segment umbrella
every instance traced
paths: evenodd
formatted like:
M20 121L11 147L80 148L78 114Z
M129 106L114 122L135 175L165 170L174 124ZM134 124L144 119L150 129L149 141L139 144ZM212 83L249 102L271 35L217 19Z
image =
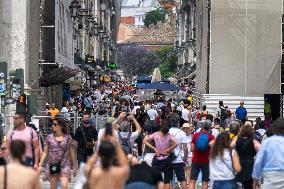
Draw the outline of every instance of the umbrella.
M146 84L138 86L143 89L155 89L163 91L178 91L183 89L179 87L165 82L153 82L155 83Z

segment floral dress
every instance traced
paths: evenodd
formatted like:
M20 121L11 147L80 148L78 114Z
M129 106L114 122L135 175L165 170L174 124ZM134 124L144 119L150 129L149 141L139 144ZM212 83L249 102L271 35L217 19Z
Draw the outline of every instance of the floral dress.
M64 139L60 142L56 141L56 139L53 134L49 134L51 135L48 135L46 140L46 144L48 148L47 157L44 170L46 175L46 177L50 177L50 168L49 168L51 164L61 163L61 171L60 176L62 177L66 177L70 179L71 175L70 170L71 172L71 164L70 151L72 147L72 138L68 135L64 135Z

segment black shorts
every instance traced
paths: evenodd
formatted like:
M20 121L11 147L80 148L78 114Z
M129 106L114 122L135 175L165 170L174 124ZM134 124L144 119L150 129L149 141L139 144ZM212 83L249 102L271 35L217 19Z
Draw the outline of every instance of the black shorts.
M173 175L174 177L173 173L175 173L176 176L178 181L181 182L186 181L185 174L185 167L183 163L173 163L170 169L165 172L164 175L164 183L169 183L173 181Z
M204 182L208 182L209 180L209 163L192 163L191 170L190 178L191 180L195 180L196 181L198 177L200 170L202 173L202 181Z
M183 163L173 163L172 166L173 169L178 181L181 182L186 181L185 172L185 164Z

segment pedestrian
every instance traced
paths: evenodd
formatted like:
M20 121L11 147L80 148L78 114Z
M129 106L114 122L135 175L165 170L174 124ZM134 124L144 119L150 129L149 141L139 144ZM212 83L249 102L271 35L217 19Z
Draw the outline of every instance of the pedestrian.
M170 184L172 180L172 170L171 166L172 162L172 153L174 150L178 145L177 141L175 140L173 135L169 133L169 121L167 120L163 120L160 131L154 133L148 137L143 139L143 143L150 148L154 150L156 155L155 156L153 160L152 165L153 167L157 167L160 171L164 173L164 177L165 189L169 189L170 188ZM155 146L151 145L151 141L155 141Z
M181 183L181 187L182 189L186 189L187 187L185 169L185 167L188 157L187 139L186 135L184 131L180 129L180 120L178 114L172 114L169 116L170 122L170 128L169 133L173 135L175 140L179 143L179 146L174 150L175 158L172 162L172 167L179 183Z
M228 133L222 133L217 136L217 137L211 149L209 158L210 170L210 180L213 181L213 189L236 189L236 185L235 174L236 173L240 172L241 168L241 167L238 154L237 153L235 149L231 150L231 142L230 137Z
M156 121L156 120L158 117L159 116L157 110L154 109L154 105L151 105L149 111L148 109L147 113L149 117L150 121Z
M90 126L90 115L88 112L84 112L82 120L81 126L76 129L74 139L76 141L77 151L77 155L78 165L80 165L82 163L86 163L88 158L93 155L94 149L96 145L98 136L98 133L95 127Z
M85 109L88 111L91 111L93 108L93 101L89 93L88 95L87 93L86 97L85 97L83 102L84 102Z
M122 146L123 151L127 154L132 154L133 148L135 141L141 133L142 131L142 129L140 125L133 115L134 114L130 114L127 118L127 120L122 122L119 127L119 130L118 135L119 141ZM133 122L135 127L135 131L133 133L132 130L132 126L130 123L131 120Z
M192 114L191 109L192 111L191 107L192 109L191 105L187 105L183 110L182 108L181 117L181 125L183 125L185 123L191 123L192 121Z
M189 185L190 181L191 164L192 160L192 156L191 147L192 139L194 131L194 129L193 125L189 123L185 123L185 125L184 123L181 129L185 132L187 140L188 156L187 155L186 165L185 172L186 170L186 175L187 185ZM184 159L185 161L185 158Z
M279 144L284 144L284 118L278 118L272 126L273 131L275 135L270 137L263 142L257 155L254 164L252 176L254 179L254 189L258 186L260 181L261 177L263 177L263 184L262 189L280 189L284 188L284 177L283 179L284 171L284 146Z
M9 151L11 155L10 160L8 165L5 165L0 167L0 188L7 189L14 189L18 188L25 189L41 189L38 174L33 170L27 167L26 168L25 162L26 144L21 140L13 140L12 142L11 140L9 147Z
M249 122L246 122L244 126L241 129L237 140L233 146L236 146L235 147L240 158L241 167L243 167L243 168L239 174L238 172L237 178L238 182L241 182L244 188L245 189L252 189L253 187L253 182L252 173L254 161L256 155L260 147L260 143L255 139L254 138L254 130L252 126L251 126Z
M192 163L191 172L190 179L191 177L190 188L190 189L194 189L196 184L197 179L200 172L202 172L202 188L204 189L208 189L209 175L209 157L210 147L214 141L214 137L211 133L210 135L209 133L212 123L210 120L205 120L203 124L203 127L201 131L194 134L192 141L191 151L193 151Z
M236 119L242 121L243 123L246 119L247 121L247 111L245 107L244 106L244 101L240 101L240 106L236 109L235 114L236 115Z
M241 124L239 121L234 121L229 125L229 129L230 137L231 141L237 141L238 137Z
M60 113L59 109L57 109L55 103L53 103L55 102L51 103L50 109L48 111L48 115L49 115L53 118L57 115L61 114Z
M11 141L16 140L20 140L24 142L26 146L25 159L25 164L32 167L36 170L38 170L39 157L40 153L39 144L39 139L37 134L35 130L31 128L26 126L26 115L23 113L16 113L14 117L14 128L8 132L6 140L7 144L7 147L9 150Z
M127 159L125 154L123 151L116 135L105 135L95 155L92 156L88 161L85 171L87 177L87 181L85 187L92 189L124 189L126 181L128 177L129 173L129 168ZM99 166L94 166L98 159L100 159L100 162Z
M46 142L44 150L42 154L40 163L40 167L44 167L45 176L49 179L51 185L51 189L57 189L58 183L60 178L61 184L61 189L68 189L68 182L71 177L71 161L73 166L73 173L75 178L77 171L77 163L74 148L72 144L72 137L68 134L65 120L61 118L55 118L52 125L53 133L48 135L46 139Z
M223 127L225 127L225 122L228 116L227 115L227 111L225 107L224 108L224 104L223 101L219 101L219 106L216 111L215 116L216 117L220 118L220 123L221 127L225 128Z
M262 121L260 117L257 117L255 121L255 123L254 127L255 131L258 130Z

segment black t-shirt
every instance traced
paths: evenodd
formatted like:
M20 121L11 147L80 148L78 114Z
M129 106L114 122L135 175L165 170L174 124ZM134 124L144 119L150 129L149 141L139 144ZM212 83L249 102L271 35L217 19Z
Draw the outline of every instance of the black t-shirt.
M86 144L85 139L83 134L84 131L87 142L97 141L98 135L98 133L95 127L91 126L87 127L82 126L84 127L78 127L75 132L74 140L78 142L78 146L77 149L78 153L81 153L89 155L93 154L93 150L92 149L88 149L86 148ZM82 131L83 130L83 132Z
M139 164L132 166L130 171L130 175L128 179L127 184L135 182L142 182L150 184L154 186L160 182L162 182L163 181L161 173L157 168L152 167L148 166L149 165L144 162L140 163L142 164Z

